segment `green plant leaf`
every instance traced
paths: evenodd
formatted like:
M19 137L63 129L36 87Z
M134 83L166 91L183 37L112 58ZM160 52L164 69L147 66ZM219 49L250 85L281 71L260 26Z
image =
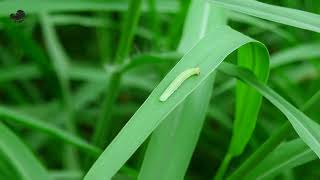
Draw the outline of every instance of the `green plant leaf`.
M257 91L238 81L236 87L236 110L235 119L233 127L233 134L230 145L229 152L231 156L236 156L240 155L243 151L252 134L255 127L255 123L258 115L259 109L261 102L261 97ZM259 54L259 49L252 44L251 44L238 51L238 64L249 69L253 69L254 74L264 83L267 81L269 70L268 65L268 61L265 60L253 61L250 59L261 59L266 58Z
M0 114L1 120L12 121L19 123L25 126L42 132L54 137L78 147L89 154L96 156L100 153L99 149L91 145L79 138L70 134L70 133L64 131L54 127L46 123L39 120L37 120L29 116L12 110L8 108L2 107L0 107Z
M70 0L66 1L62 0L54 0L56 1L48 0L31 0L27 2L14 0L15 1L7 0L0 2L0 16L7 16L11 13L17 11L17 9L22 9L28 14L40 13L45 12L63 12L86 11L126 11L128 7L128 2L114 1L109 2L105 1L91 1L85 0L87 1ZM178 11L178 5L176 1L157 1L157 8L162 12L172 13ZM144 4L142 8L145 11L149 8Z
M222 61L230 54L237 49L242 46L252 42L255 42L257 46L256 50L261 50L256 54L260 54L261 59L258 60L263 61L267 61L268 54L265 48L259 43L227 27L222 26L209 33L194 47L189 51L169 73L154 90L148 98L135 114L124 127L99 158L94 164L84 178L87 180L95 179L101 177L108 179L112 177L154 130L179 104L208 78ZM171 82L174 79L183 71L193 67L199 67L201 71L199 76L190 78L179 87L178 91L173 94L166 102L160 102L159 97ZM264 62L263 65L268 64Z
M300 44L291 48L279 51L280 52L275 53L271 56L270 63L271 68L274 68L298 61L301 61L320 57L320 43L318 42L313 42L315 43Z
M1 130L0 137L0 152L3 156L7 158L9 163L11 164L15 171L21 179L26 180L36 180L51 179L47 171L39 161L26 146L23 142L2 123L0 123L0 132Z
M228 9L242 13L250 15L264 19L280 23L316 32L320 32L320 15L315 14L299 10L282 7L267 4L252 0L241 1L237 0L208 0L208 1Z
M138 178L142 180L146 180L151 179L156 176L160 179L183 179L186 172L203 126L206 114L211 97L213 83L216 75L211 75L202 85L193 92L167 117L153 133L151 137L145 154L143 163ZM226 22L220 23L220 20L223 19L223 13L218 9L213 7L203 0L199 1L192 1L189 13L186 20L184 31L193 32L183 38L179 46L181 53L185 53L181 47L187 47L190 45L195 45L205 34L210 25L223 24ZM199 26L191 26L196 21L204 22ZM196 14L200 14L200 16L192 16ZM192 111L195 109L200 109L197 111Z
M267 86L255 78L251 71L249 71L243 68L240 68L230 64L224 63L219 69L225 73L229 75L237 77L244 81L245 83L254 88L273 104L286 116L293 127L302 140L316 153L319 158L320 156L320 130L319 125L308 117L303 113L289 103L283 98Z
M311 161L318 158L316 154L299 138L282 144L271 153L260 163L247 175L247 179L264 179L271 178L279 173L284 171L284 170L293 168Z
M295 39L293 35L292 35L288 32L277 25L277 24L270 22L257 18L243 14L230 11L227 13L229 18L234 21L243 23L247 24L260 28L260 29L269 31L289 41L293 41Z

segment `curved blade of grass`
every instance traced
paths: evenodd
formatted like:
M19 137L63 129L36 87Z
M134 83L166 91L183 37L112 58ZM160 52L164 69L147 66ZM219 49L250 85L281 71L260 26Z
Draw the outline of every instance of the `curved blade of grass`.
M94 164L84 178L87 180L96 179L100 177L104 177L108 179L112 177L146 139L159 124L189 95L207 79L224 59L231 53L240 47L251 42L255 42L260 49L259 53L263 54L266 59L268 54L265 48L259 43L227 27L219 27L209 33L194 47L189 51L169 73L154 90L148 98L111 143ZM190 78L179 87L178 91L173 94L166 102L160 102L159 97L171 82L183 71L193 67L199 67L201 72L199 76L192 78Z
M41 24L46 47L47 47L48 53L51 59L57 77L59 81L59 83L61 90L63 104L65 107L68 114L67 122L69 130L74 132L75 128L76 127L73 127L72 119L71 106L71 100L69 87L68 70L69 65L68 62L68 58L66 54L64 53L63 48L59 42L52 23L51 22L47 14L43 13L41 16Z
M61 140L64 142L69 143L77 147L87 153L95 157L100 154L101 150L100 150L94 146L91 145L79 138L70 134L69 133L62 130L56 128L50 125L39 120L37 120L24 114L14 111L8 108L2 107L0 107L0 114L1 120L9 121L13 121L21 124L25 126L42 132L56 138Z
M212 75L176 108L159 126L153 133L151 137L146 151L141 169L138 178L142 180L148 180L154 177L165 180L166 179L184 179L184 177L191 159L194 150L200 134L211 97L213 82L216 75ZM195 45L205 34L208 28L209 22L215 22L210 24L211 25L218 24L221 12L217 9L209 6L207 2L203 0L192 1L185 24L184 31L194 32L190 34L185 33L182 41L179 46ZM199 26L190 26L195 22L200 22L200 21L204 22ZM182 43L192 43L192 44L185 45ZM201 14L198 16L192 16L195 14ZM212 15L212 11L217 14ZM193 30L189 30L188 28L193 28ZM196 111L193 109L199 109Z
M289 103L283 98L267 86L255 78L251 71L249 71L243 68L240 68L230 64L225 63L220 66L220 70L229 75L239 78L243 81L250 86L254 88L258 91L267 99L272 103L286 116L293 127L302 140L316 153L319 158L320 156L320 130L319 125L308 117L303 113Z
M251 137L255 127L257 118L260 108L262 99L259 93L254 89L239 81L236 84L236 103L235 116L233 124L233 131L230 145L228 151L225 156L215 176L215 179L222 179L233 157L239 156L244 150ZM253 44L249 44L237 51L237 57L239 66L245 67L251 69L254 73L264 84L267 80L269 72L269 67L268 60L265 59L264 55L259 53L259 49ZM254 59L262 59L258 62Z
M116 23L107 20L102 18L95 17L91 17L76 15L72 15L61 14L57 15L54 15L50 16L50 19L55 26L64 26L77 25L85 27L95 27L102 28L104 27L110 30L112 30L117 31L119 25ZM141 27L137 27L135 34L140 37L147 39L152 39L153 33L148 29Z
M183 179L187 170L190 161L204 122L207 108L208 107L212 90L212 85L214 80L214 76L212 76L196 90L181 104L166 118L163 121L153 133L150 140L139 175L139 179L146 180L156 176L160 179ZM197 112L193 112L197 108Z
M291 48L284 50L282 50L272 55L270 60L270 64L272 68L276 68L283 65L298 61L306 60L314 58L319 58L320 56L320 43L318 42L314 42L316 43L301 44Z
M69 66L68 76L71 80L78 81L89 81L93 83L100 83L107 82L110 77L110 73L106 72L102 69L98 69L93 67L81 65L74 63ZM0 68L0 71L4 73L0 75L0 82L7 82L17 80L27 80L38 79L42 77L43 73L33 64L22 64L16 66L4 69L5 68ZM123 81L122 85L129 87L137 88L143 90L151 91L155 86L155 82L147 80L142 77L135 75L131 73L124 73ZM122 66L125 70L122 71L126 71L144 63L148 64L144 58L149 56L152 62L156 62L161 63L157 59L161 60L163 57L156 55L142 55L131 60L136 61L140 61L133 65L128 65L128 70L126 66ZM169 55L164 57L172 58L172 62L177 62L174 60L174 56ZM171 62L170 60L165 63Z
M258 115L259 109L261 102L261 97L257 91L253 89L238 81L236 87L236 106L235 119L233 127L233 134L229 150L229 154L232 156L236 156L240 155L243 151L247 142L248 142L255 127L255 123ZM264 83L267 81L269 70L268 66L268 62L264 60L260 60L259 62L253 61L250 59L263 59L264 57L259 54L255 46L251 44L245 47L238 51L238 64L249 69L253 69L254 74Z
M318 32L320 32L320 15L315 14L299 10L282 7L267 4L252 0L241 1L237 0L208 0L208 1L218 5L225 8L235 11L253 16L272 21L308 30Z
M128 8L128 2L114 1L92 1L84 0L86 1L70 0L67 1L63 0L32 0L26 1L10 0L0 1L0 16L4 16L7 17L10 13L14 12L18 9L23 9L28 15L31 14L45 12L64 12L85 11L126 11ZM176 1L157 1L157 10L161 12L168 13L175 13L178 9L178 5ZM148 10L147 4L145 2L142 8L143 12Z
M283 29L279 27L278 26L278 25L271 22L265 21L261 19L246 15L245 14L237 13L230 11L227 14L230 19L238 22L244 23L258 27L264 30L267 30L289 41L294 41L295 38L290 33Z
M251 179L264 179L271 178L279 173L284 171L284 170L293 168L311 161L318 158L316 154L299 138L283 144L282 144L272 152L260 163L250 172L246 178Z
M74 122L73 112L71 106L72 106L71 102L70 87L68 76L68 56L64 53L63 48L59 42L52 23L46 13L41 13L40 20L41 18L41 25L43 33L45 44L47 48L49 56L50 56L56 76L59 82L60 89L62 102L65 112L65 125L67 128L67 130L75 134L76 134L76 127ZM77 152L71 147L67 146L66 149L66 155L65 162L67 167L74 168L78 168L79 165L78 160Z
M270 60L270 70L276 69L276 68L293 63L299 61L304 61L309 59L316 58L320 57L320 43L316 42L315 43L305 44L298 45L288 49L282 50L271 55ZM226 83L222 84L221 87L217 87L216 91L213 92L213 96L216 96L230 89L236 85L235 81L231 80ZM306 70L302 70L307 72L309 72Z
M270 137L252 154L227 178L230 179L236 179L240 177L244 177L247 174L260 162L282 142L293 130L293 129L289 121L288 121L282 125L278 130L274 131ZM301 106L301 111L306 111L314 105L316 101L320 98L320 90L318 90L308 101Z
M10 162L15 169L15 170L18 174L19 177L23 180L36 180L51 179L47 171L35 157L32 153L17 136L2 123L0 123L0 132L1 130L0 137L0 151L4 156L8 158L8 162Z
M1 68L0 81L1 82L11 81L16 80L22 80L31 79L37 77L38 77L42 74L41 73L35 65L31 65L18 65L13 67Z
M14 166L12 164L11 165L9 160L6 155L7 154L0 153L0 179L18 179L20 178L18 173L15 170Z
M50 15L50 19L55 26L77 25L79 25L85 27L110 27L115 25L113 22L106 20L102 18L96 17L91 17L80 15L73 15L63 14L60 14L56 15Z

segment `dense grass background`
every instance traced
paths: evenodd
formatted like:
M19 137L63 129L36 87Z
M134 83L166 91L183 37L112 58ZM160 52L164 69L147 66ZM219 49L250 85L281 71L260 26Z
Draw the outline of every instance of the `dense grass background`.
M242 0L94 0L27 0L23 1L1 0L0 8L0 179L26 179L30 180L57 179L61 180L86 179L164 179L168 180L188 179L320 179L320 151L320 14L320 2L316 0ZM200 75L190 77L164 102L159 101L160 96L174 79L182 72L193 67L200 67ZM13 22L8 16L21 8L27 15L22 23Z

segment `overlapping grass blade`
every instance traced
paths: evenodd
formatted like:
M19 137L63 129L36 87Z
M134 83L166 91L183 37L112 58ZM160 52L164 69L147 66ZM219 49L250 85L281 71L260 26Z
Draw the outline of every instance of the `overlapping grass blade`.
M61 141L72 144L72 145L76 146L80 149L89 154L95 156L99 155L100 151L99 149L89 144L83 140L69 133L54 127L46 123L24 114L12 110L8 108L2 107L0 107L0 114L1 120L9 121L13 121L35 130L40 131L51 136L61 140Z
M65 54L61 45L59 42L52 23L49 18L45 11L41 15L41 25L46 46L50 57L52 62L54 71L59 83L62 99L62 103L64 107L65 119L65 125L69 131L75 134L76 132L76 127L74 121L74 115L71 107L72 105L71 103L70 86L68 74L68 58L66 54ZM78 159L76 151L72 147L68 146L66 148L66 165L72 168L78 168L79 164L78 163Z
M139 21L141 14L141 10L142 0L131 0L128 9L122 25L120 41L117 48L115 55L113 63L111 66L105 66L108 64L102 64L106 67L110 67L113 68L108 70L112 72L111 73L110 80L106 87L106 95L102 103L101 108L100 118L98 120L94 129L94 133L92 139L93 143L98 146L103 148L109 143L111 131L112 117L110 112L112 112L114 103L115 103L119 93L121 78L122 80L122 73L113 67L121 66L126 60L131 50L131 46L133 42L134 38L134 33Z
M227 27L222 26L213 30L212 32L207 34L196 46L189 51L169 73L154 90L144 103L111 143L91 168L85 177L88 180L95 179L99 177L111 178L155 129L179 104L208 78L222 61L230 54L242 46L255 42L257 53L259 56L261 61L267 60L268 54L264 47L261 44ZM199 67L201 72L199 76L188 79L166 102L160 102L159 97L171 82L174 79L183 71L193 67ZM261 64L265 65L266 61ZM261 62L255 62L258 64Z
M245 82L245 83L254 88L273 104L286 116L293 127L302 140L316 153L319 158L320 156L320 130L319 125L308 117L303 113L289 103L283 98L271 89L256 79L253 74L249 71L243 68L237 67L230 64L224 63L219 69L225 73L239 78Z
M198 88L177 107L168 117L164 119L160 126L155 130L151 137L145 154L144 159L139 175L139 179L151 179L156 176L161 179L183 179L187 170L190 161L198 139L204 122L207 110L211 97L212 88L214 80L214 74ZM212 26L220 23L219 19L223 19L219 9L210 6L207 2L202 0L203 1L192 1L189 13L186 20L184 31L193 32L193 34L187 34L186 32L179 46L185 46L195 45L205 34L210 25ZM199 26L191 26L196 21L204 22ZM192 16L195 14L201 14L198 16ZM194 28L191 30L187 29L189 28ZM186 45L182 43L188 43ZM196 111L193 109L199 109Z
M227 13L229 18L234 21L243 23L251 25L255 27L257 27L263 30L266 30L278 35L279 36L289 41L294 41L294 39L293 35L288 32L280 27L279 28L277 24L271 22L265 21L261 19L257 18L247 15L239 13L235 13L235 12L230 11Z
M248 179L263 179L272 178L279 173L284 171L285 169L289 169L303 164L309 162L318 158L316 154L300 139L293 140L289 142L282 144L269 155L250 172L247 176Z
M267 4L252 0L243 1L233 0L208 0L208 1L228 9L242 13L250 15L264 19L280 23L316 32L320 32L320 15L315 14L299 10L293 9L277 6Z

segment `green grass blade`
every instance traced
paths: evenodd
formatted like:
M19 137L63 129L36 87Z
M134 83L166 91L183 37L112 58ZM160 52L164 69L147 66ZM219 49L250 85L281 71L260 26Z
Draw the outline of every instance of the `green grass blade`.
M50 174L54 180L77 180L82 178L83 176L83 172L81 171L50 171Z
M139 179L144 180L151 179L156 176L160 179L183 179L187 170L189 164L203 125L210 100L215 75L212 75L181 104L168 116L154 132L150 140L139 175ZM201 1L192 1L191 8L187 17L184 31L192 31L194 34L188 34L181 42L180 47L185 45L181 43L191 42L194 45L203 37L209 27L209 21L211 26L219 23L223 16L219 9L213 7L203 0ZM198 13L202 15L196 17L203 22L201 26L190 26L194 21L194 17L192 15ZM193 30L189 30L188 28L193 28ZM195 109L200 109L196 111L192 111ZM198 40L193 42L192 40Z
M22 180L36 180L51 179L47 171L39 161L26 146L17 136L2 123L0 123L0 132L1 130L0 137L0 153L4 155L4 156L8 158L8 162L10 162L15 169L14 169L18 175Z
M220 69L225 73L239 78L249 85L256 89L258 91L266 98L272 103L286 116L293 127L302 140L316 153L319 158L320 156L320 132L319 125L308 117L303 113L289 103L283 98L271 89L257 80L251 72L245 69L237 67L233 65L224 63Z
M70 87L68 75L68 56L64 53L63 48L59 42L53 24L50 20L49 16L45 13L41 13L41 25L43 33L45 44L47 48L48 53L51 59L56 76L59 82L60 89L61 95L62 103L64 107L65 115L65 125L67 128L67 130L75 134L76 134L76 126L75 126L72 108L70 91ZM79 166L77 153L72 147L66 146L66 156L65 160L66 166L69 166L71 168L78 168Z
M7 82L17 80L27 80L31 79L38 78L41 76L41 72L39 70L35 65L31 64L26 64L28 65L17 65L13 67L3 68L0 69L1 72L0 77L0 82Z
M255 127L255 123L257 118L260 107L261 101L261 97L257 91L253 89L238 81L236 87L236 111L234 124L233 129L233 134L230 145L229 152L231 156L236 156L240 155L243 151L251 136ZM254 73L264 84L267 80L269 71L269 66L268 61L264 60L258 53L259 50L253 45L250 44L238 51L238 64L243 67L253 69ZM253 58L263 59L258 62L250 60L255 59Z
M115 102L119 92L121 79L122 77L122 72L112 71L111 74L110 80L107 85L106 92L106 97L105 97L101 107L101 112L100 117L95 127L95 128L92 140L94 144L98 146L103 148L109 143L110 139L110 132L112 128L111 126L112 122L112 117L110 112L112 112L112 108ZM139 21L141 13L141 8L142 0L131 0L128 10L126 14L124 23L122 28L120 40L115 56L115 58L113 66L120 65L124 63L130 52L134 37L134 33ZM103 65L106 66L106 64Z
M64 51L63 52L63 48L59 42L52 23L49 18L47 14L43 13L41 17L41 23L44 37L48 53L51 59L57 77L59 81L60 89L61 87L62 100L63 104L65 107L68 114L67 122L69 130L73 132L74 132L75 128L74 126L73 128L72 116L72 112L70 111L71 107L71 102L69 86L68 69L69 65L68 62L68 58Z
M318 158L316 154L300 139L293 140L289 142L282 144L271 153L260 163L248 174L247 179L266 179L271 178L278 174L278 173L282 172L286 169L290 169L314 160Z
M272 68L276 68L287 64L299 61L301 61L320 57L320 43L318 42L314 42L316 43L300 44L294 47L288 49L282 50L272 55L270 60L270 64Z
M237 0L210 0L208 1L225 8L242 13L250 15L264 19L280 23L292 26L299 28L317 32L320 32L320 15L298 10L282 7L267 4L252 0L241 1Z
M265 30L269 31L287 40L292 42L295 39L293 35L292 35L288 32L277 25L277 24L270 22L257 18L243 14L230 11L230 12L227 13L229 18L234 21L251 25L259 28Z
M20 178L18 173L14 171L16 170L15 169L13 165L11 164L10 163L6 155L7 154L1 153L0 154L0 178L3 179L18 179Z
M189 51L169 73L154 90L148 98L135 114L129 121L98 159L91 168L85 177L86 180L95 179L101 177L108 179L112 177L146 139L152 132L179 104L208 78L222 61L231 53L240 47L251 42L257 42L227 27L220 27L207 34L196 46ZM201 72L199 76L190 78L165 102L160 102L159 97L167 87L179 74L187 69L194 67L199 67ZM268 54L264 47L257 43L257 47L261 48L259 54L263 54L266 59Z
M86 1L70 0L66 1L62 0L31 0L27 2L15 0L11 1L11 0L0 1L0 16L4 16L7 17L10 13L14 12L18 9L24 9L28 14L32 14L44 12L60 12L95 11L126 11L128 8L128 2L114 1L96 1L84 0ZM168 13L175 13L178 9L178 5L176 1L157 1L157 10L161 12ZM148 10L147 4L145 2L142 8L143 12Z
M195 147L201 131L204 121L207 108L212 90L212 86L214 78L210 76L209 81L207 81L203 84L195 91L181 104L165 119L153 133L150 140L139 175L139 179L146 180L156 176L160 179L184 179L185 174L192 156ZM195 113L194 108L199 108Z
M77 147L87 153L94 156L95 158L98 154L99 156L100 151L99 149L91 145L79 138L69 133L52 126L46 123L24 114L12 110L8 108L2 107L0 107L0 114L1 120L10 121L12 121L23 125L26 127L37 130L56 138L59 139L64 142L69 143Z
M291 127L290 122L287 121L284 125L282 125L280 129L274 132L250 157L246 159L244 163L241 164L239 168L230 175L228 179L236 179L244 176L250 172L253 172L249 170L251 170L261 161L281 143L293 130L292 125ZM301 108L302 111L306 111L310 108L315 105L316 101L320 98L319 94L320 90L319 90L305 103L304 104Z

